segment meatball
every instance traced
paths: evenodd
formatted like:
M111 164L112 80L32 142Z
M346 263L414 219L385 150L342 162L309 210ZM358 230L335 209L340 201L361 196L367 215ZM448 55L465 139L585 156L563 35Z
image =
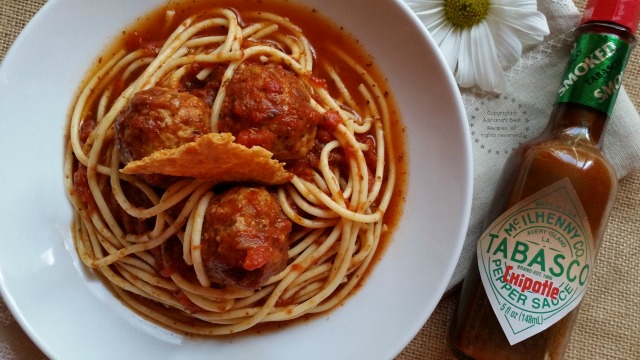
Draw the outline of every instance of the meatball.
M203 100L193 95L158 87L154 87L149 89L137 92L117 116L115 124L116 138L121 160L124 164L141 159L159 150L176 148L184 144L192 142L202 135L211 132L210 125L210 110ZM149 184L155 186L166 187L169 177L153 174L142 176Z
M204 67L196 63L191 65L187 69L187 73L182 77L178 85L178 91L190 93L200 98L211 108L213 105L216 97L221 85L223 76L228 66L227 64L212 64L211 69L211 73L203 80L198 79L197 75Z
M226 94L218 125L219 132L229 132L236 136L237 142L248 147L259 145L272 152L277 160L301 159L313 147L317 123L322 116L310 106L310 96L303 82L291 72L276 64L252 64L244 64L238 69L226 88Z
M216 283L254 289L261 287L270 277L279 273L286 267L289 235L293 226L283 213L275 197L263 187L234 187L212 199L206 211L202 230L201 249L204 267L210 280Z

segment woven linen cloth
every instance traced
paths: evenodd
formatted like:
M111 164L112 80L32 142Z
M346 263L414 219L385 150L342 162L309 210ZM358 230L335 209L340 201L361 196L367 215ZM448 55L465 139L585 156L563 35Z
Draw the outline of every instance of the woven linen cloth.
M566 359L640 359L640 260L640 171L636 171L621 180L618 196L614 206L590 285L583 301L583 305L566 354ZM459 292L455 290L442 300L428 321L410 344L397 356L396 360L452 359L446 345L446 333L458 300ZM2 301L0 301L0 360L47 359L25 334ZM24 26L45 2L44 0L0 0L0 62ZM636 49L627 68L624 83L629 96L636 107L640 106L640 55ZM572 4L562 1L551 1L550 6L562 5L566 11L575 11ZM586 0L576 0L579 9L583 8ZM466 105L473 94L465 92ZM7 126L8 119L0 119L1 126ZM548 17L556 11L547 9L545 13ZM549 76L550 82L559 81ZM506 97L511 97L510 93L505 92ZM550 104L546 110L548 115ZM612 138L609 131L608 139ZM62 332L65 325L61 324ZM0 239L0 244L6 239Z

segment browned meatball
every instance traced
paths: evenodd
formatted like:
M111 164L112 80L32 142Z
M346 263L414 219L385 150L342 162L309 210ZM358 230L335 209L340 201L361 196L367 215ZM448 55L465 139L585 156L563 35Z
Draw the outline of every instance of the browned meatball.
M202 233L201 248L204 266L211 282L253 289L261 287L270 277L279 273L286 267L287 262L288 240L292 225L283 213L275 197L263 187L234 187L212 199L206 211Z
M203 134L210 133L210 110L203 100L193 95L158 87L154 87L136 93L118 115L115 123L116 139L120 153L120 159L124 164L141 159L159 150L176 148L184 144L194 141ZM167 185L167 177L156 175L141 176L151 185L163 187Z
M219 132L230 132L237 138L237 142L248 147L257 145L271 151L276 159L289 160L302 158L313 147L317 123L322 116L310 106L310 96L302 81L291 72L276 64L245 64L238 69L226 88L226 95L218 126Z

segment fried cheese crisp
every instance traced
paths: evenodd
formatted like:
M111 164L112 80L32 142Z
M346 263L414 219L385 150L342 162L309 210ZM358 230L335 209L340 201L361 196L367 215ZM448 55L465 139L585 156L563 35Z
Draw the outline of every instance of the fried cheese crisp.
M262 147L256 147L248 148L234 142L235 138L229 133L211 133L202 136L195 141L173 149L158 150L145 158L128 163L121 171L127 174L159 174L211 180L218 182L257 182L268 185L282 184L288 182L293 176L284 169L284 164L272 158L273 154Z

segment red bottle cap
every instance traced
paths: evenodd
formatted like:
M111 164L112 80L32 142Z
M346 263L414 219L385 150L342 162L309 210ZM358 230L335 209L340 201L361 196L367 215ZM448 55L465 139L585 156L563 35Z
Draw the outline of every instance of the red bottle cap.
M613 22L625 27L635 35L640 19L640 0L589 0L585 8L581 24L590 21L608 21Z

